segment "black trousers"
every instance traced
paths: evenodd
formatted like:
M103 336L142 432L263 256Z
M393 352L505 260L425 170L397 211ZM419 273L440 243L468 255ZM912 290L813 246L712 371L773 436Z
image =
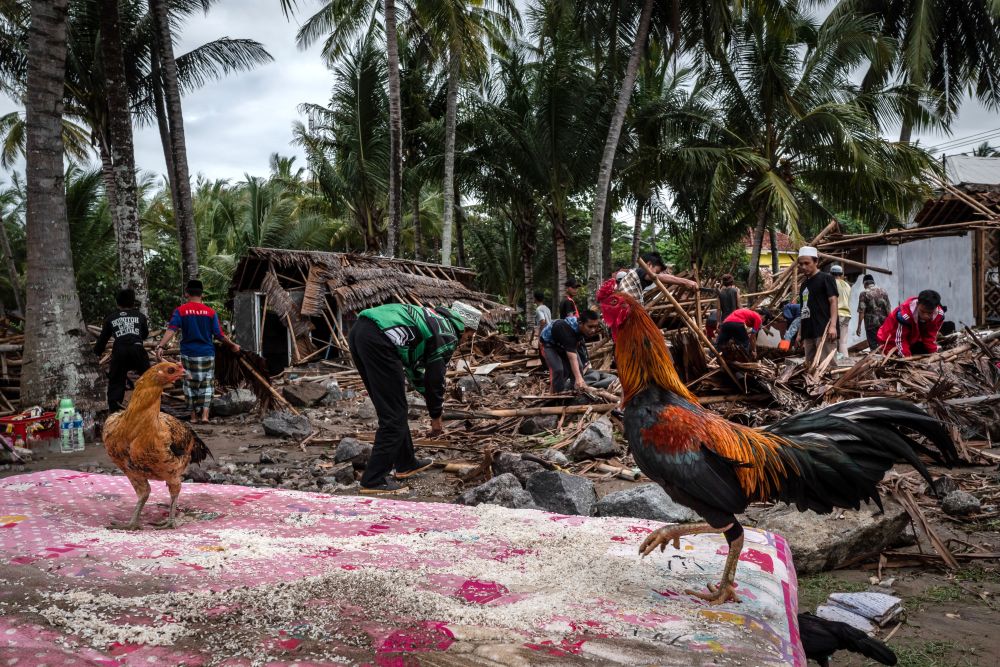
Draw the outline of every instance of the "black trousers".
M127 374L130 370L142 375L150 366L147 352L141 344L135 344L113 349L110 361L108 390L107 394L109 408L111 412L122 410L126 389Z
M721 349L726 344L731 341L737 344L749 353L751 348L751 341L747 332L745 325L739 322L724 322L719 328L719 334L715 345L717 349Z
M877 337L878 327L870 329L865 324L865 331L866 337L870 350L875 351L881 347Z
M395 466L397 470L412 469L417 461L407 419L406 380L402 363L393 344L370 319L360 317L353 326L349 335L349 348L356 367L374 405L379 421L372 452L361 480L361 485L368 487L380 485Z

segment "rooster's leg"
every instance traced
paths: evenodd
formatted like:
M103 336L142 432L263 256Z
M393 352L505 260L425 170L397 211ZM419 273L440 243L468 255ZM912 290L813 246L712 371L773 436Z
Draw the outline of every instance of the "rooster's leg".
M736 594L734 582L736 569L744 543L743 530L739 523L735 523L725 529L725 533L729 546L729 550L721 580L718 586L708 584L708 593L686 590L687 594L693 595L712 604L719 604L730 601L739 603L739 599Z
M169 508L168 518L164 521L153 525L158 529L175 528L174 522L176 506L181 487L180 480L173 481L166 482L171 496L171 500Z
M643 557L649 555L658 547L663 551L668 543L672 542L675 549L680 549L679 541L681 537L692 535L708 533L716 533L720 531L705 523L696 524L664 526L648 535L639 548L640 553Z
M139 478L128 478L137 494L137 503L130 521L127 523L114 522L108 525L108 529L137 530L140 528L140 514L150 494L150 487L147 480Z

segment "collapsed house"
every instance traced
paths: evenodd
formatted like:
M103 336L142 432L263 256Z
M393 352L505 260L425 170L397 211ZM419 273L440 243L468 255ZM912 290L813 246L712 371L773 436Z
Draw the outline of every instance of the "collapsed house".
M937 197L926 202L917 212L910 227L873 234L832 235L817 247L823 252L842 255L848 259L844 267L849 278L853 278L852 311L856 313L857 300L862 288L860 274L872 273L878 285L887 291L893 306L927 288L938 291L948 309L947 318L959 326L1000 326L1000 158L984 158L968 156L952 156L945 159L945 180L939 183ZM853 321L851 331L857 326Z
M458 299L484 310L484 320L489 327L511 318L514 310L492 300L474 288L475 272L469 269L367 255L329 252L252 248L239 261L230 288L235 340L244 348L265 358L272 375L289 366L315 361L349 357L347 335L359 311L386 303L407 303L417 305L449 305Z

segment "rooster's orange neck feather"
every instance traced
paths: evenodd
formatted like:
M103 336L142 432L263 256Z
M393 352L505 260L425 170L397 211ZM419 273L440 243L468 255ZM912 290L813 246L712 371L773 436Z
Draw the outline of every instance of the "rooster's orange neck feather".
M159 413L160 409L163 387L155 377L155 371L151 370L142 376L136 383L133 393L125 410L125 416L131 416L146 413Z
M624 395L623 400L626 404L638 393L652 385L658 386L696 404L698 400L687 388L676 373L669 350L662 334L643 307L633 300L629 312L618 331L616 342L616 356L618 372Z

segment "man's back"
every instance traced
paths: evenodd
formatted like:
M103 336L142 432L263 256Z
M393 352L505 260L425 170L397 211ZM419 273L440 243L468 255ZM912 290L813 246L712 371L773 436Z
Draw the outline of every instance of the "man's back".
M176 308L168 326L171 330L180 331L182 336L180 345L182 354L193 357L201 357L214 356L214 337L223 338L216 313L210 306L198 301L190 301Z

